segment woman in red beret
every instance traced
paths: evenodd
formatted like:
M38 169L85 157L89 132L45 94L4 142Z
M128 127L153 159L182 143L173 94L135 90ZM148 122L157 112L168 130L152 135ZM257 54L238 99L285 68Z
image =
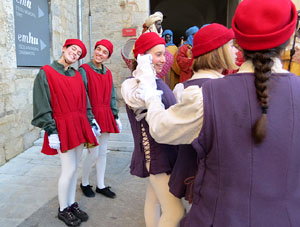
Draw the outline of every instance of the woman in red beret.
M263 226L285 227L290 226L300 226L300 217L298 211L300 207L300 156L299 152L300 142L300 78L293 74L283 69L280 59L280 54L284 50L296 28L297 12L294 4L289 0L243 0L237 7L232 23L232 27L238 44L242 49L246 61L241 66L238 73L215 80L210 80L204 83L201 88L190 86L184 90L181 97L182 102L167 109L163 108L160 97L148 86L140 96L145 98L148 110L146 119L149 124L151 136L159 142L174 144L192 144L197 153L199 163L193 191L193 203L189 212L181 222L181 226L186 227L213 226L220 227ZM173 132L172 141L165 136ZM180 115L184 117L184 121L180 122ZM190 117L194 111L195 118ZM185 103L193 103L189 106Z
M118 116L118 111L115 90L111 71L103 65L103 62L110 58L113 52L113 45L108 39L103 39L95 43L95 46L92 60L89 62L80 66L79 71L81 73L89 98L94 116L95 116L95 123L98 124L101 130L101 134L96 135L99 145L90 149L83 162L82 173L82 179L81 188L84 195L88 197L94 197L95 195L91 185L89 185L89 177L91 169L94 163L96 163L96 175L97 179L96 192L104 195L109 198L115 198L115 192L111 191L109 186L105 188L104 179L106 164L106 160L107 146L110 133L119 133L122 127L121 122Z
M201 28L194 36L194 45L192 49L193 59L193 63L192 67L193 71L193 76L188 80L182 83L177 84L173 91L177 99L178 103L181 103L181 96L185 88L197 85L197 89L203 86L201 85L209 80L223 78L222 71L225 69L236 69L237 67L234 63L234 58L236 51L235 47L233 45L233 40L234 36L233 31L220 24L214 23ZM170 190L176 197L181 198L183 197L191 203L193 194L193 185L198 166L197 153L191 144L179 145L178 156L169 181ZM184 117L188 120L187 116Z
M62 49L62 56L51 64L43 66L35 78L33 90L33 117L32 124L45 130L44 141L42 152L47 155L54 155L59 154L61 162L61 174L58 183L58 197L59 203L58 218L63 221L69 226L79 226L82 221L87 221L88 215L80 209L75 199L77 180L77 169L84 145L93 146L98 145L97 141L91 126L94 118L80 73L71 66L86 55L86 49L84 44L78 39L67 39Z
M149 177L149 182L147 188L144 211L146 227L176 227L183 216L183 206L180 200L169 192L168 182L177 156L177 147L175 146L158 143L150 136L148 124L145 119L146 113L145 103L136 97L137 93L138 84L143 81L153 88L154 92L157 92L162 98L163 105L167 108L176 103L175 96L166 84L157 75L162 69L165 63L165 40L153 32L143 34L136 40L135 44L134 55L137 60L137 65L133 73L133 77L126 80L122 83L121 93L125 101L128 117L130 122L135 144L130 167L131 174L142 178ZM154 90L157 88L164 93Z

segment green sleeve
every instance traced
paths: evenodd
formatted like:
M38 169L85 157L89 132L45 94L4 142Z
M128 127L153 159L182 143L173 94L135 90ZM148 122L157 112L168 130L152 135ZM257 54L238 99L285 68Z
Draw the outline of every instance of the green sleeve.
M51 101L50 92L46 75L44 71L45 70L40 70L36 77L34 81L33 92L33 120L32 118L31 124L37 127L44 129L47 133L49 135L53 134L57 134L58 132L57 133L56 123L52 116L52 112Z
M111 109L115 119L118 119L118 114L119 110L117 106L116 92L115 91L114 83L112 83L112 87L111 98Z
M94 118L94 114L93 116L92 110L89 99L88 95L86 92L87 100L87 116L90 124L92 127L92 121Z
M83 67L81 67L77 70L79 71L81 75L85 86L87 99L87 116L90 124L92 127L92 121L94 118L94 114L93 116L92 110L89 99L88 93L88 89L87 78L86 73Z
M78 70L82 77L86 90L86 92L88 92L87 79L86 73L83 67L80 67Z

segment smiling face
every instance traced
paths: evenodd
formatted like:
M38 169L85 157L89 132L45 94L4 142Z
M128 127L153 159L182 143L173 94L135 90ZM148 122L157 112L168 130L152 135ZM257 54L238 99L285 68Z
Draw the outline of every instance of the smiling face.
M94 51L93 58L93 62L95 65L99 65L103 63L105 60L109 58L109 51L106 47L102 45L98 45L95 49Z
M163 65L164 65L166 61L165 58L165 46L164 44L160 44L155 46L145 53L151 54L152 56L152 62L154 66L156 73L158 73L162 71Z
M71 45L67 47L63 47L62 52L63 50L63 54L62 56L64 59L65 63L69 64L70 65L76 62L80 57L82 53L82 50L79 46L75 45Z

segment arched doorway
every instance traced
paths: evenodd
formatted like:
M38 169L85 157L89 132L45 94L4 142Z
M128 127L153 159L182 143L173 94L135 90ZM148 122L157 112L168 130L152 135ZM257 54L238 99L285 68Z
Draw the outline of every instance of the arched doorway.
M180 37L185 35L185 30L190 27L196 25L200 27L205 24L215 22L231 27L231 21L236 8L240 0L209 0L211 1L203 0L150 0L150 10L151 14L157 11L161 11L165 17L163 23L163 29L171 29L174 34L174 43L177 44L180 42Z

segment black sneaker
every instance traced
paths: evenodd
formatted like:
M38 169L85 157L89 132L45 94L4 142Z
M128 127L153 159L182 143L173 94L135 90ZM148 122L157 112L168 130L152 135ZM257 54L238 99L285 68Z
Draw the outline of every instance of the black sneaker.
M107 197L110 198L115 198L116 196L116 194L110 190L111 186L110 188L109 186L102 189L98 189L100 188L96 187L96 192L102 194Z
M93 190L92 189L93 186L90 185L84 186L81 184L80 185L81 189L83 193L86 197L95 197L95 194Z
M78 218L83 222L88 220L88 214L80 209L77 202L73 203L70 207L71 212Z
M60 211L60 209L58 209L58 219L62 220L67 226L76 227L80 226L81 222L82 221L71 212L70 207L65 208L63 211Z

